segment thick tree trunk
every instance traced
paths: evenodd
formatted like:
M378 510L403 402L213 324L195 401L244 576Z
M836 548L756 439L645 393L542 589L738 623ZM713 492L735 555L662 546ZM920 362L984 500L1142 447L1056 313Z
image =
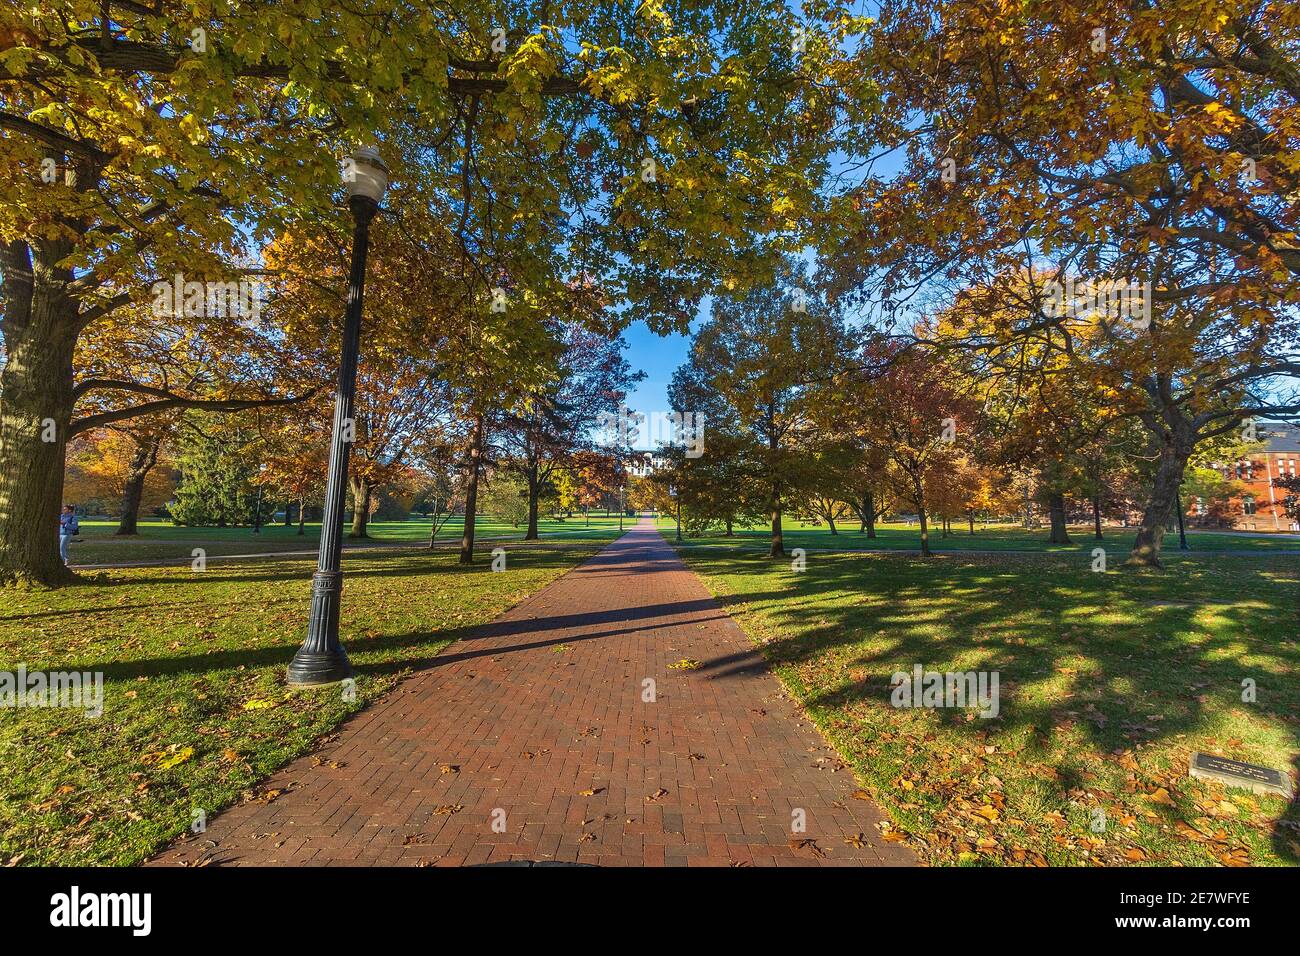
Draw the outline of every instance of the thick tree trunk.
M528 493L528 521L526 534L524 540L539 540L538 518L539 514L540 483L538 462L535 457L530 461L527 475Z
M464 521L459 563L467 565L473 563L473 557L479 476L484 436L484 417L481 413L475 416L470 448Z
M827 519L829 530L832 535L836 535L838 534L835 523L834 518L828 514Z
M350 481L353 500L353 517L351 529L349 538L368 538L367 531L373 488L370 482L354 477Z
M1063 494L1056 492L1049 494L1048 501L1050 524L1050 543L1057 544L1066 544L1070 543L1066 522L1065 500Z
M973 512L967 514L969 535L974 536L975 534L975 521Z
M292 526L293 522L292 515L292 510L295 503L290 499L286 499L284 515L283 526L287 528Z
M733 525L733 519L729 517L725 519L725 536L730 537L734 536Z
M153 436L135 437L136 447L128 467L128 473L123 492L121 517L115 534L122 536L136 535L138 531L138 519L144 484L148 473L156 463L161 438Z
M33 268L21 243L9 244L4 250L5 364L0 376L0 582L53 587L76 582L76 576L64 566L58 555L58 518L62 503L65 451L73 408L73 361L77 338L78 305L63 291L72 274L67 270L49 266L71 250L56 240Z
M863 492L863 504L866 527L866 534L869 539L877 538L875 524L877 515L874 496L870 490Z
M1102 540L1103 536L1100 508L1100 495L1092 495L1092 505L1094 524L1094 535L1096 540Z
M1179 485L1194 445L1189 429L1181 428L1184 433L1167 440L1161 447L1152 491L1130 555L1126 562L1129 566L1162 568L1159 558L1166 525L1173 513Z

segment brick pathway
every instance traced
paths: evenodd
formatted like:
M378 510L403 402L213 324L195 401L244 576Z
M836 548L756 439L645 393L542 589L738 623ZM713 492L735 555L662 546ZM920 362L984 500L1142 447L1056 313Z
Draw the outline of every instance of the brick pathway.
M280 797L234 807L210 821L206 834L177 842L152 863L289 864L476 864L514 860L548 860L615 865L914 865L909 849L879 840L877 807L851 796L857 785L818 732L788 699L747 639L646 519L636 529L468 639L449 646L427 669L402 682L390 696L355 716L320 753L297 760L266 782ZM794 811L802 809L807 830L792 833ZM655 681L655 702L644 702L646 678ZM671 667L685 658L702 662L694 670ZM863 846L844 842L862 834Z

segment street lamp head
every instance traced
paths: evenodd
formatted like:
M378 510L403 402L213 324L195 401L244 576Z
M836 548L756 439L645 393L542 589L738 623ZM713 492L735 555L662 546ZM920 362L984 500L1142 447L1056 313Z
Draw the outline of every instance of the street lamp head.
M359 197L370 200L377 205L381 200L388 184L388 169L377 151L370 147L359 147L353 151L344 164L344 184L350 199Z

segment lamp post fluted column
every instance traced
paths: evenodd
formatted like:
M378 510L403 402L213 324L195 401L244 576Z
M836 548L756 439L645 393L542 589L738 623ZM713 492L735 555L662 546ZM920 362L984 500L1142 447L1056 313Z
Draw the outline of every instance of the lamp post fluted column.
M341 570L342 534L350 450L355 433L354 407L369 229L386 182L386 170L372 150L358 150L352 157L349 204L354 220L353 249L335 404L317 570L312 577L310 617L306 639L287 668L287 681L290 686L314 686L336 683L350 676L353 670L339 638L339 622L343 577Z

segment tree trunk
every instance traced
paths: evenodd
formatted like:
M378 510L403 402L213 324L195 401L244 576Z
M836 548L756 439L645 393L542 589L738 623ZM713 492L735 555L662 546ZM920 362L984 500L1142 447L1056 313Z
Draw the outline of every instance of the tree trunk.
M725 536L730 537L734 536L733 525L733 519L729 517L725 519Z
M480 412L474 419L469 459L463 531L459 560L460 564L468 565L473 563L473 555L477 501L480 466L484 436L484 416Z
M540 487L539 468L537 460L535 456L530 459L527 475L528 497L528 521L526 534L524 540L539 540L538 518L539 510Z
M368 538L367 530L373 487L369 482L361 478L353 477L350 481L353 498L353 517L351 530L349 534L349 538Z
M72 278L70 270L50 265L71 251L69 243L52 239L34 267L22 243L11 243L3 248L6 363L0 375L0 522L0 582L55 587L76 582L76 576L64 566L58 555L58 520L62 503L65 453L73 407L73 363L78 327L78 305L64 290Z
M1096 540L1102 540L1103 536L1102 531L1102 524L1100 510L1100 495L1092 495L1092 505L1094 524L1094 534Z
M297 533L300 537L305 535L305 496L300 496L298 500L298 528Z
M148 473L156 463L162 437L154 435L133 436L136 446L130 462L122 500L122 514L115 534L123 536L138 534L138 519L144 484Z
M293 522L292 517L292 511L294 503L291 499L286 499L284 515L283 526L287 528L292 526Z
M970 537L975 535L975 521L973 511L968 514L968 528Z
M838 533L835 524L834 518L828 512L827 519L829 530L832 535L837 535Z
M1069 544L1070 540L1067 529L1066 522L1065 500L1063 494L1054 492L1048 495L1048 502L1050 522L1050 543L1057 544Z
M771 540L769 552L769 557L773 558L786 556L783 542L782 511L779 493L774 487L771 498Z
M928 523L927 519L924 493L920 481L916 480L914 484L913 493L914 501L917 511L920 529L921 555L927 558L931 556L928 538Z
M1165 440L1161 447L1152 492L1143 514L1134 545L1126 564L1131 566L1161 568L1159 557L1166 525L1173 511L1179 485L1194 444L1190 434ZM1190 429L1179 429L1186 432Z
M876 538L875 522L877 517L875 507L874 497L871 491L868 490L863 493L863 511L865 519L866 534L869 539Z

